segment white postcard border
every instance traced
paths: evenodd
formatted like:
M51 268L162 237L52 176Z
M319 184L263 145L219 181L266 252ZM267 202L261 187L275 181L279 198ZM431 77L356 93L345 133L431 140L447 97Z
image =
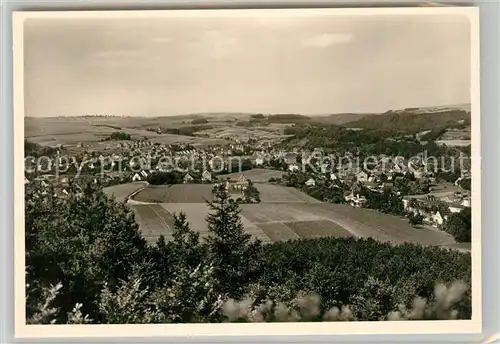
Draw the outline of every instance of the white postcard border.
M475 7L429 7L427 8L413 8L283 9L187 10L89 11L27 12L13 12L13 18L14 142L14 219L15 329L15 337L20 338L142 337L219 336L327 335L396 334L474 334L482 332L481 235L481 152L480 129L479 78L479 9ZM23 162L24 150L24 124L23 27L24 20L31 18L152 18L214 16L246 16L251 14L262 16L353 15L427 15L460 14L468 16L471 23L471 56L472 166L472 190L473 224L471 257L472 257L472 320L426 321L365 322L282 323L216 324L173 324L155 325L151 324L121 325L25 325L25 295L24 200L24 166Z

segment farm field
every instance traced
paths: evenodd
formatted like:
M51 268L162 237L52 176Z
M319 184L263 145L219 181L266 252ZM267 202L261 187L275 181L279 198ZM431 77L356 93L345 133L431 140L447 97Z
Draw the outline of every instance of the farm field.
M321 203L320 201L292 187L286 187L278 185L264 184L254 184L260 193L260 198L262 203Z
M130 134L132 139L140 139L147 138L155 143L171 144L176 143L189 143L195 145L203 145L219 143L224 143L227 141L207 138L200 138L188 136L169 134L159 134L145 130L149 124L155 123L152 119L142 118L128 118L112 117L108 118L90 117L65 117L63 118L53 117L51 118L25 118L25 138L40 145L54 147L58 145L76 145L80 143L97 143L106 138L114 132L120 131Z
M136 220L140 227L140 229L146 239L150 244L154 244L162 233L167 241L172 239L172 227L174 219L173 215L183 212L187 215L188 222L192 228L199 232L201 237L207 237L209 234L206 217L209 213L209 209L206 204L198 203L167 203L163 204L155 204L133 205L131 206L136 216ZM241 219L245 229L252 237L260 239L264 243L269 243L273 241L257 226L253 224L243 217Z
M300 222L302 221L284 223L284 225L288 227L300 237L308 239L312 238L327 237L351 237L352 234L334 222L326 220L320 220L318 221L308 221Z
M134 201L157 203L201 203L205 204L206 200L212 200L212 184L178 184L169 186L165 185L157 185L155 186L151 185L146 188L133 197Z
M157 203L204 203L208 200L212 199L212 184L177 184L169 186L164 185L150 186L141 191L133 197L134 201ZM292 187L285 187L277 185L265 184L254 184L260 193L261 203L321 203L321 202ZM239 192L235 197L240 196Z
M270 240L274 242L291 240L300 239L300 236L288 227L282 222L274 222L270 223L263 223L259 224L259 228L270 238Z
M454 244L455 242L451 235L433 228L421 227L423 228L416 228L410 225L406 219L381 213L370 209L354 208L350 206L342 204L331 204L323 203L321 204L308 205L308 209L315 215L330 219L356 236L363 237L371 237L381 241L389 241L395 243L411 242L426 245L443 245Z
M150 139L153 143L170 144L191 144L197 146L220 144L228 143L228 141L222 139L218 139L199 137L186 136L182 135L166 134L161 134L154 137Z
M137 191L145 187L147 184L143 182L132 182L134 183L129 183L116 185L103 188L103 192L109 197L114 196L117 201L121 202L125 202L128 196Z
M298 190L275 185L255 184L261 191L262 204L241 204L241 219L246 231L264 242L291 240L300 238L333 237L341 236L370 237L383 242L401 243L408 242L426 245L436 245L468 251L467 245L457 245L451 235L430 227L416 228L410 225L406 219L381 213L370 209L356 208L343 204L322 203L316 200L312 202ZM173 213L185 212L192 227L200 232L202 236L208 235L206 220L209 210L205 200L211 199L212 184L180 184L171 186L150 186L140 191L133 197L134 201L156 203L138 205L130 204L136 214L141 229L148 238L156 238L161 234L169 233L165 223L170 226ZM125 184L122 189L115 187L114 193L124 195L134 191L137 184Z
M274 139L282 137L283 136L279 133L267 130L263 128L247 128L235 126L226 127L222 127L203 130L196 132L196 135L209 136L209 137L222 139L227 138L237 138L245 140L249 138Z
M255 183L267 183L270 178L282 178L284 171L275 170L267 169L250 169L252 170L245 171L241 173L233 173L225 175L219 176L223 179L229 178L232 180L238 180L241 175L243 175L250 180Z
M295 203L277 204L264 204L246 204L242 205L241 219L246 231L264 242L269 242L291 240L302 238L332 237L371 237L382 242L402 243L407 242L425 245L434 245L463 250L471 250L465 245L457 245L450 235L432 228L414 228L405 219L375 212L367 209L353 208L347 205ZM141 229L149 239L156 238L161 234L169 233L165 226L165 221L170 225L166 216L159 211L161 207L171 214L185 212L192 228L200 232L201 236L208 236L208 231L205 219L210 210L204 203L163 203L151 205L135 205L131 206L138 215L137 220ZM154 213L146 207L153 207L158 214Z
M173 216L160 205L156 204L150 205L136 205L132 206L135 215L136 221L139 224L141 232L144 237L150 244L154 244L163 233L167 241L172 240L172 231L171 227L173 223Z
M439 145L445 145L449 147L465 147L471 145L471 140L439 140L434 142Z

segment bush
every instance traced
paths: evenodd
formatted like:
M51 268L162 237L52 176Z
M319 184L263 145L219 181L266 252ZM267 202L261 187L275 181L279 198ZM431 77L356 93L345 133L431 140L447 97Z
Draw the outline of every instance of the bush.
M98 305L98 296L104 284L115 285L119 280L127 277L132 266L145 257L146 251L146 242L139 232L132 213L124 205L106 197L103 192L88 184L80 195L73 191L67 200L54 196L53 189L43 195L41 189L34 185L27 188L25 218L26 267L27 281L30 286L27 295L27 316L33 316L43 295L43 291L52 284L61 283L64 287L54 301L54 307L61 309L56 322L67 322L67 315L77 303L83 303L82 311L92 317L96 312Z
M108 139L109 140L131 140L131 135L123 132L113 132Z
M471 208L466 208L458 213L451 214L445 222L443 228L446 232L450 233L454 237L457 242L471 242L471 229L472 227Z
M206 124L209 122L207 119L201 118L197 118L199 119L195 119L191 121L191 124L195 125Z
M174 172L155 172L150 174L146 179L149 184L154 185L168 185L179 184L183 183L184 177L181 173L177 171L172 171Z

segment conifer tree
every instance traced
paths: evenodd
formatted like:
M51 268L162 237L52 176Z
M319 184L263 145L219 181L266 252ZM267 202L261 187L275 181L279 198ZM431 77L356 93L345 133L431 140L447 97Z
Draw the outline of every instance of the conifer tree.
M250 234L245 231L239 215L240 213L239 204L233 200L223 185L216 189L214 200L207 203L212 212L207 216L208 227L211 235L207 239L208 248L210 260L214 267L220 288L219 292L223 293L234 299L242 297L247 287L258 275L260 268L261 241L257 240L253 240Z
M198 232L192 229L187 221L186 214L182 212L178 214L174 214L174 219L172 229L172 240L167 242L163 234L159 237L153 250L153 258L158 273L159 281L163 283L168 282L178 269L193 269L206 261L206 246L200 240Z

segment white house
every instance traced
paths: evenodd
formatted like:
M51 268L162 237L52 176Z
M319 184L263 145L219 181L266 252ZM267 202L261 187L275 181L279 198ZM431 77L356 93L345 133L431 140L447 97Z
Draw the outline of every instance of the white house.
M143 177L147 178L148 177L148 173L145 171L143 170L140 172Z
M470 198L464 198L461 203L462 206L467 207L471 207L471 202Z
M289 170L293 172L293 171L297 171L299 170L299 166L297 164L293 163L294 164L290 164L288 167Z
M316 184L315 180L312 178L311 178L305 182L305 185L308 186L315 186Z
M237 181L233 185L233 189L240 190L245 190L248 186L249 182L247 178L242 174L241 174Z
M453 213L458 213L462 211L463 210L463 206L459 205L450 205L449 208L450 212Z
M139 181L141 180L141 176L137 173L135 173L134 177L133 175L132 181Z
M193 181L195 179L188 173L187 173L184 178L184 183L189 183Z
M404 170L402 168L399 164L395 164L392 170L392 172L395 172L400 173Z
M444 220L442 216L438 210L432 217L432 221L435 226L439 226L443 224Z
M361 207L367 202L366 197L362 196L361 196L358 194L354 195L354 194L352 191L351 193L344 197L345 201L354 207Z
M212 178L212 176L210 172L206 170L202 173L202 181L205 182L211 182Z
M264 159L261 157L257 157L255 161L255 164L258 166L260 166L264 164Z
M368 180L368 176L366 172L362 171L360 172L358 172L360 173L356 174L356 177L357 181L364 182L366 182Z
M333 181L338 179L336 175L334 174L336 173L331 173L330 175L330 179Z

